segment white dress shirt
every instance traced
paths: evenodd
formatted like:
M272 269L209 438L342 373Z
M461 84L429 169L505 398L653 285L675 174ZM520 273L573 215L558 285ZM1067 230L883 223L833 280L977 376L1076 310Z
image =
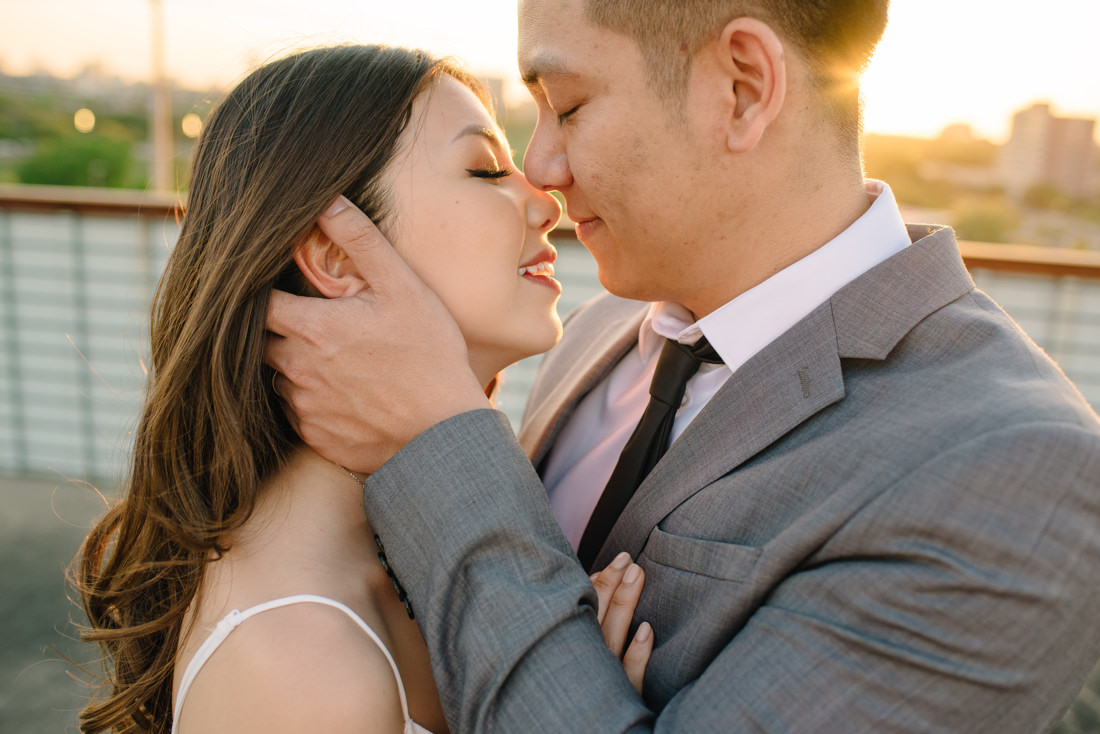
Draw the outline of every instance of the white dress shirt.
M678 303L654 302L640 328L638 343L582 401L563 429L547 457L543 479L556 518L575 550L591 515L625 445L649 401L649 387L665 337L692 345L704 334L725 363L718 365L704 364L687 385L685 397L675 419L671 441L675 441L734 371L850 282L911 243L889 186L879 181L867 181L867 193L872 202L868 210L836 238L694 323L690 312Z

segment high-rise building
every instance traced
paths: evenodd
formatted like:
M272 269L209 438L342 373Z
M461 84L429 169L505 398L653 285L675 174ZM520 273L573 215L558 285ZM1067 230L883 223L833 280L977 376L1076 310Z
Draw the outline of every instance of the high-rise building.
M1014 114L1011 137L1002 150L1000 164L1006 188L1012 195L1020 195L1035 185L1049 185L1071 197L1089 197L1097 193L1100 182L1097 172L1097 147L1094 139L1096 119L1055 117L1049 104L1040 103Z

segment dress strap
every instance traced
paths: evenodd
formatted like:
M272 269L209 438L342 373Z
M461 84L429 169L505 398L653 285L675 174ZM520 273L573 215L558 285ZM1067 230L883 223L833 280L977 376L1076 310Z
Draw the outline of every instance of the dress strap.
M216 650L234 629L247 619L260 613L273 609L300 603L313 603L325 605L342 611L356 623L378 646L389 663L397 682L403 718L407 729L411 721L409 713L406 694L401 676L394 659L382 640L364 620L345 604L323 596L308 594L301 594L271 600L248 608L243 611L234 609L219 621L210 635L192 658L184 672L173 709L173 719L172 732L175 734L179 718L185 698L198 673Z

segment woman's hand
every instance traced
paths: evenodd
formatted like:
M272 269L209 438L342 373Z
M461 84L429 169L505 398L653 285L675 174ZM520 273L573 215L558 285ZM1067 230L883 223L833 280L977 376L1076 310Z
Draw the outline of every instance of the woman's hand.
M642 622L624 654L623 650L636 607L644 584L644 573L639 565L632 563L629 555L625 552L618 555L608 567L590 577L597 592L599 603L597 616L603 631L605 641L610 650L622 659L625 671L637 691L641 694L643 678L653 646L652 629L648 622Z

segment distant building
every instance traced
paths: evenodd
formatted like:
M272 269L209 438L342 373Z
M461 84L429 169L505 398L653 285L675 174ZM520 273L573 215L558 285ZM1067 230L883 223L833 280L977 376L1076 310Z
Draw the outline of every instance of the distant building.
M964 123L952 123L943 128L938 139L945 141L967 143L972 142L978 139L975 135L971 125Z
M922 160L917 165L917 171L921 178L927 181L946 181L964 187L972 189L990 189L1002 185L1001 172L993 165L969 165L936 160Z
M1096 119L1055 117L1049 104L1041 103L1016 113L1014 117L1011 137L1002 149L1001 166L1003 181L1009 193L1019 196L1035 185L1050 185L1071 197L1092 197L1100 188L1095 137Z

